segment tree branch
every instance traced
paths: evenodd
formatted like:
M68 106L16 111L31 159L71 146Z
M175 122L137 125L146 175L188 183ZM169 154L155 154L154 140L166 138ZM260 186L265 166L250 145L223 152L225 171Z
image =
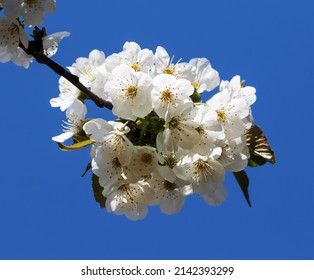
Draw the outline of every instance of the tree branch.
M54 71L54 72L68 80L71 83L90 98L97 106L102 108L105 107L110 110L114 107L113 106L110 102L104 100L98 96L88 89L80 82L78 77L74 75L58 64L42 53L42 52L38 51L33 41L29 42L29 47L26 49L22 43L18 45L29 55L33 56L39 64L44 64Z

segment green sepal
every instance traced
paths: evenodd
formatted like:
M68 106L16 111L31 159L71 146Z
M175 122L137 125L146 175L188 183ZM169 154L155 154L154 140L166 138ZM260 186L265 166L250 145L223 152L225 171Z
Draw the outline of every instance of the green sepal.
M148 145L152 147L155 147L156 143L156 137L158 133L164 129L165 121L157 116L155 112L151 112L149 115L144 118L137 118L136 122L130 121L127 122L127 126L130 128L130 132L126 135L131 142L135 145ZM123 122L123 120L118 120L115 121L119 121Z
M105 208L105 206L106 198L103 196L102 191L103 193L103 188L99 183L99 177L94 174L92 174L92 187L94 195L94 197L97 203L99 203L99 204L101 208Z
M193 93L194 94L190 95L191 100L195 103L201 102L201 95L198 93L196 88L195 88Z
M83 148L92 144L93 142L93 141L89 139L87 140L83 140L85 141L75 143L69 146L67 146L61 143L57 142L57 144L61 150L65 151L69 151L78 150Z
M234 175L239 185L246 200L249 206L251 207L251 203L250 201L248 189L249 185L249 179L247 173L243 170L238 172L233 172Z
M73 135L73 136L72 138L74 143L78 143L83 142L91 139L88 139L90 138L85 135L82 135L78 133L78 134Z

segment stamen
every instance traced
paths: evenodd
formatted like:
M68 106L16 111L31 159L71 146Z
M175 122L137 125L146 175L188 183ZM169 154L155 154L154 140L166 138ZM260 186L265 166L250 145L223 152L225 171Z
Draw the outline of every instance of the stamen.
M199 158L194 164L194 173L197 177L199 182L200 181L207 181L207 179L208 177L213 175L213 169L208 162L203 160L204 159Z
M161 94L161 95L160 99L164 102L170 103L173 102L173 96L172 92L168 89L165 89Z
M170 167L172 169L178 162L178 161L175 157L175 153L171 153L170 155L164 157L164 161L166 166Z
M200 135L205 135L205 130L203 125L201 125L197 127L196 130Z
M166 190L171 191L175 190L177 187L178 186L174 183L172 183L168 181L163 181L163 186Z
M227 120L227 117L225 111L222 109L217 109L216 111L217 115L217 119L221 124L225 124Z
M138 65L138 63L132 63L131 67L133 68L135 72L137 72L141 71L141 69Z
M145 164L151 164L153 160L153 158L152 154L148 153L145 153L141 155L141 161Z

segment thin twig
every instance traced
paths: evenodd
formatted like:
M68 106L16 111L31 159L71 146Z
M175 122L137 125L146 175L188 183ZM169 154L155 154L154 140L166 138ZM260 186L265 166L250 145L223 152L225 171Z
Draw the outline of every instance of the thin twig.
M88 89L80 82L78 77L74 75L58 64L45 55L41 52L37 51L35 46L32 41L30 42L29 43L29 47L26 49L22 43L18 45L29 55L33 56L36 60L38 63L47 65L50 68L56 73L66 79L76 87L82 92L88 96L97 106L102 108L105 107L111 110L113 106L110 102L106 101L98 96Z

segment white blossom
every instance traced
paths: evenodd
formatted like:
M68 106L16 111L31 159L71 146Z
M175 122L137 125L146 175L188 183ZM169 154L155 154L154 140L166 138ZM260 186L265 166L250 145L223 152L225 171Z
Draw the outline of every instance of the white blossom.
M108 70L105 64L103 64L96 68L96 69L94 72L95 81L91 84L91 91L98 96L104 100L106 100L111 101L110 97L106 93L104 88L108 81L112 79L112 73L108 71Z
M237 172L242 170L247 166L249 157L250 157L249 152L249 150L246 143L246 137L243 135L239 137L232 139L225 139L218 142L217 145L222 148L222 152L220 157L218 159L219 162L223 165L227 172L228 171L233 172Z
M193 107L193 103L189 101L179 102L176 107L174 111L171 110L167 112L165 120L165 128L163 132L161 132L163 135L163 140L168 149L170 150L172 149L177 150L178 146L184 149L191 149L202 139L197 129L199 125L196 121L195 117L197 113L197 108Z
M148 176L150 174L156 170L158 161L157 158L157 153L155 148L147 146L135 146L132 157L130 161L128 168L130 172L140 177Z
M116 188L112 188L112 191L108 195L106 199L106 208L108 212L113 212L118 215L125 214L129 219L134 220L139 220L145 218L147 214L147 206L153 198L154 192L147 183L140 181L140 182L128 184L124 184Z
M152 99L153 107L158 116L165 119L166 113L173 113L176 109L178 102L185 100L190 100L189 96L192 95L194 90L193 87L188 80L184 79L176 79L173 75L165 74L160 74L154 78L153 82Z
M135 72L131 67L124 65L120 65L114 69L112 73L114 78L106 83L105 88L105 92L110 98L113 104L112 112L116 115L125 119L134 120L138 117L144 117L152 111L151 92L152 84L152 80L150 76L142 72Z
M18 66L21 66L27 69L29 68L30 64L33 60L33 57L29 55L27 55L19 46L16 53L13 54L11 59L13 63L14 63Z
M121 123L111 121L107 122L102 119L93 119L93 120L86 122L83 128L86 134L90 135L90 139L98 143L109 147L112 151L118 158L120 163L124 166L129 164L133 154L133 145L130 141L125 134L129 132L129 128Z
M106 59L106 67L111 71L116 67L122 64L128 66L132 68L137 72L143 72L148 74L153 64L153 54L151 50L146 49L142 49L137 43L133 42L126 42L123 47L123 51L117 54L113 54Z
M50 105L53 107L60 107L61 111L64 111L72 105L79 96L81 92L71 83L66 79L62 76L59 80L59 88L60 92L59 96L50 100Z
M196 129L200 137L200 141L194 147L194 151L200 154L205 155L210 154L212 150L216 147L215 143L217 139L225 139L224 131L222 126L217 119L217 113L207 106L200 105L195 108L197 109L196 113L195 120L198 124Z
M170 182L163 178L157 173L154 173L147 181L150 185L154 192L153 200L149 203L152 205L160 205L160 209L163 213L168 214L173 214L178 213L182 209L186 195L192 194L192 188L190 184L185 181L178 178L173 182Z
M19 18L21 15L28 26L34 26L42 24L44 21L44 14L55 11L56 5L56 0L7 0L3 2L3 7L7 16L11 18Z
M230 83L223 81L220 87L220 92L214 95L211 99L206 102L208 106L212 109L216 111L219 122L223 125L227 139L231 139L239 137L244 134L244 130L250 127L252 121L251 117L251 110L250 106L255 100L255 89L250 87L242 89L239 76L235 76Z
M66 110L66 114L67 120L68 121L64 122L63 129L63 133L59 135L52 138L53 141L59 142L63 142L69 139L81 130L83 126L83 121L87 112L86 106L81 101L77 100L75 100L71 106Z
M198 93L202 93L205 91L210 91L217 87L219 84L220 80L219 75L217 71L213 69L209 61L205 58L194 58L189 61L189 64L193 66L193 76L190 80L197 91Z
M17 65L22 66L27 69L29 66L33 58L32 56L26 54L19 46L20 42L22 43L25 48L27 48L29 43L27 38L27 34L17 20L14 20L7 17L0 17L0 62L5 63L11 61Z
M88 58L83 57L77 58L75 63L70 67L68 67L71 73L79 77L81 83L88 88L92 86L96 79L96 74L98 67L104 64L105 62L105 55L102 51L96 50L92 50L94 51L91 51Z
M17 51L20 41L24 46L26 49L28 46L28 40L26 32L24 30L17 20L6 17L0 17L0 47L4 48L6 48L1 50L4 51L9 54L13 54Z
M187 155L179 162L175 168L175 172L178 177L191 183L194 191L202 195L209 195L216 190L217 186L224 181L225 170L221 164L217 160L217 159L221 153L221 149L218 148L213 151L211 155L206 156L202 156L198 154L191 154Z
M124 183L124 169L119 159L119 155L114 151L110 145L103 144L96 147L94 151L94 156L91 163L92 167L93 173L99 177L99 184L104 188L103 195L107 196L110 189L112 185L120 185Z
M173 75L178 78L183 78L191 75L190 73L193 69L192 70L193 66L188 63L180 63L178 62L174 64L173 61L173 56L171 59L167 52L163 47L159 46L158 46L155 53L154 58L154 65L152 69L152 74L156 76L156 75L161 74L166 74Z

